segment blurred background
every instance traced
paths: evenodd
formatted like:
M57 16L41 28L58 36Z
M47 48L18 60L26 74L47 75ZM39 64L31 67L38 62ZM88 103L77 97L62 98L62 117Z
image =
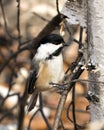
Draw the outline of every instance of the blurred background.
M46 92L42 94L42 98L43 106L42 110L38 110L40 104L37 102L36 108L29 113L26 113L26 109L25 105L28 101L27 98L23 100L21 97L24 97L24 93L26 88L26 83L29 73L31 60L32 56L32 52L27 49L21 52L23 53L17 53L21 48L29 44L39 33L56 14L57 16L56 0L22 0L17 2L14 0L1 0L0 3L0 130L21 130L20 127L23 121L23 130L48 130L49 125L47 128L48 122L50 126L52 126L54 119L60 96L59 94L55 93ZM90 104L84 96L76 96L75 101L76 115L76 119L77 123L81 126L85 126L88 122L90 118L89 111L86 111L86 107ZM61 123L59 129L71 130L73 127L72 108L68 111L68 115L70 115L71 120L68 119L66 113L69 105L71 101L72 96L71 91L67 98L66 104L62 114L62 121L64 125L62 129ZM78 82L76 85L76 91L77 95L87 93L88 88L88 84ZM79 39L79 25L68 25L74 38ZM66 28L64 37L65 41L71 43L70 36ZM59 0L59 9L61 10L65 2L64 0ZM81 76L81 78L87 79L87 72L85 71ZM61 32L60 31L60 27L58 27L52 32L57 33ZM65 63L64 68L66 71L66 67L70 65L73 61L68 61L69 64ZM73 60L73 53L79 50L75 50L71 52ZM20 13L18 10L19 4L20 2ZM18 36L20 29L20 39ZM40 98L41 101L41 95Z

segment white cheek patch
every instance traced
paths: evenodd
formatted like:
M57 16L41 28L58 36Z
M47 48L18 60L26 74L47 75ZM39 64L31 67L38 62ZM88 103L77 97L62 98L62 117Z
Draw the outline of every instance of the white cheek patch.
M51 54L57 50L59 48L63 46L62 44L57 45L49 43L45 44L41 44L37 51L37 53L34 58L37 60L41 60L46 58Z

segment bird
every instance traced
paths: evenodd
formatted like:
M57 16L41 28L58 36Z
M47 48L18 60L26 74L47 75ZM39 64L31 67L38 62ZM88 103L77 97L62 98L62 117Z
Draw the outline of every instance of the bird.
M46 91L54 89L55 90L58 88L54 86L53 83L57 83L55 84L62 82L63 78L64 80L65 73L63 67L63 62L62 51L65 46L67 46L67 44L64 40L63 37L58 34L50 34L46 36L40 41L39 47L38 47L34 57L33 58L31 63L31 67L29 77L27 83L28 95L29 93L31 95L30 100L27 109L28 113L29 112L34 108L37 100L37 98L40 92Z

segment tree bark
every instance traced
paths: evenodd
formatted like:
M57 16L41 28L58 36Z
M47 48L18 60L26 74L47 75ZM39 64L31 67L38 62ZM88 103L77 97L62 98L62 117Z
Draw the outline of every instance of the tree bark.
M87 19L88 17L88 60L90 56L91 62L95 63L99 66L96 68L100 69L96 72L90 72L89 75L89 79L91 80L100 81L104 81L104 50L104 0L88 0L87 2L88 10L87 15L88 15ZM96 84L96 81L95 83L91 83L89 84L90 90L91 91L95 93L96 96L97 94L99 98L99 102L94 101L92 102L91 103L91 121L99 120L104 119L104 85L100 84Z

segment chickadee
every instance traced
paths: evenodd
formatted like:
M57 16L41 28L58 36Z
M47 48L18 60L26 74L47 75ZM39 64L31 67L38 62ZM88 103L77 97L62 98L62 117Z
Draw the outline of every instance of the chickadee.
M28 93L31 94L30 101L28 105L28 112L32 110L34 107L36 103L38 95L41 91L51 90L53 87L54 86L50 83L58 83L62 81L64 77L63 61L62 52L63 47L66 45L63 39L60 35L55 34L51 34L43 38L40 42L41 43L37 50L37 51L34 57L33 58L31 68L30 74L27 85L28 89Z

